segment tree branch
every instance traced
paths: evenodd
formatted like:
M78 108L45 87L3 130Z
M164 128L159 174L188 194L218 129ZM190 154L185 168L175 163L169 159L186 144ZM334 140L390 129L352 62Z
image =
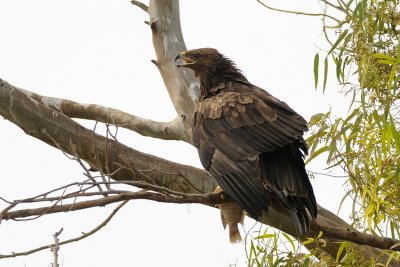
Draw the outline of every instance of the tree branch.
M130 180L137 181L142 180L146 181L151 177L152 183L169 188L176 191L182 191L187 193L212 192L217 185L209 174L205 176L203 171L188 165L179 164L137 151L122 144L94 133L63 114L36 101L17 88L0 79L0 115L21 128L28 134L42 141L71 155L76 155L81 159L85 161L93 168L107 174L114 180Z
M34 216L41 216L44 214L49 214L73 211L104 206L118 202L130 200L143 199L166 203L186 204L191 203L205 204L206 205L213 206L224 201L221 197L221 193L191 194L184 195L186 196L170 194L162 194L157 192L141 191L136 192L124 192L116 195L104 197L97 199L78 202L67 204L55 205L37 208L23 209L15 211L9 211L4 213L2 217L6 220L20 218L24 218Z
M147 13L148 11L148 6L143 3L139 1L133 0L131 0L131 3L136 6L140 8Z
M189 142L188 136L184 134L184 126L180 117L178 117L169 122L159 122L143 118L115 109L94 104L85 104L76 102L69 100L44 96L19 88L22 91L28 96L42 104L50 108L58 111L71 118L75 118L93 120L100 122L112 124L116 126L132 130L142 135L167 140L181 140L187 142Z
M108 223L114 216L128 201L124 201L116 207L108 217L100 224L97 227L86 233L82 233L82 235L78 237L66 240L58 243L59 246L78 241L83 239L92 235L108 224ZM55 245L51 244L48 244L50 245L45 245L28 251L20 252L9 254L1 255L0 253L0 259L7 258L22 256L26 256L43 250L48 249Z
M199 91L199 83L195 78L191 71L178 69L175 64L175 58L178 53L187 50L183 38L180 24L179 5L179 0L169 0L157 1L151 0L149 3L149 9L150 23L153 40L153 44L157 57L157 65L172 102L178 115L183 121L185 132L187 136L187 140L190 140L190 127L192 115Z
M273 10L271 11L276 11L284 13L299 15L323 17L325 18L325 17L330 19L338 23L340 23L340 21L334 17L331 16L325 13L310 13L298 11L294 11L281 9L272 7L266 4L262 1L261 0L257 0L259 3L268 9Z
M53 254L53 261L52 266L55 267L59 267L58 260L58 252L60 248L59 238L58 238L61 233L62 233L63 229L62 227L60 230L53 235L54 241L54 245L51 246L51 250Z

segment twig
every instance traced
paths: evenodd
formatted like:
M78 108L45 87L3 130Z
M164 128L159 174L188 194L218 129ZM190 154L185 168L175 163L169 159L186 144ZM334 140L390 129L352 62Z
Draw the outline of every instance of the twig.
M131 0L131 4L132 4L140 8L147 13L148 11L148 6L143 3L139 1L133 0Z
M340 11L345 12L344 8L340 6L335 5L330 2L326 0L319 0L324 3L328 6L330 6Z
M108 224L108 223L114 216L128 201L124 201L114 209L110 215L100 224L96 227L90 231L86 233L82 233L82 235L78 237L66 240L58 243L59 246L78 241L88 237L92 235ZM49 244L51 245L47 245L36 248L28 251L15 253L10 254L0 255L0 259L5 258L9 258L21 256L26 256L37 252L43 250L50 248L52 248L53 244Z
M59 240L58 236L62 233L63 229L62 227L60 230L53 235L54 239L54 245L49 249L52 251L53 255L53 262L52 266L54 267L58 267L59 266L58 261L58 252L60 248Z
M340 23L341 22L337 19L325 13L310 13L297 11L293 11L281 9L275 8L270 6L266 4L261 0L257 0L259 3L268 9L275 11L291 14L301 15L310 16L318 16L330 18L338 23Z
M306 170L309 172L313 174L316 174L330 177L335 178L348 178L348 175L334 175L326 173L318 172L310 170Z
M95 159L97 167L98 166L102 166L102 164L100 163L98 155L96 146L95 145L95 141L94 137L98 122L96 120L94 127L92 131L91 139L92 145L94 152ZM106 176L101 168L98 168L98 170L100 173L101 177L104 183L105 182L107 181ZM109 191L111 189L106 185L106 187ZM113 175L111 174L107 176L111 177ZM118 171L117 169L116 173Z

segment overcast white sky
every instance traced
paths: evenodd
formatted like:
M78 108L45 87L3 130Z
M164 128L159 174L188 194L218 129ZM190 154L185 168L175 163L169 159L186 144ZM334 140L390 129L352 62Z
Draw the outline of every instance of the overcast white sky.
M0 77L14 85L40 94L113 107L136 115L161 121L167 121L176 116L158 72L150 60L154 58L150 29L142 22L148 19L146 14L126 0L0 0ZM308 120L313 114L326 111L331 107L341 106L343 100L334 93L338 88L333 76L328 86L328 93L324 96L314 90L313 71L313 58L322 43L321 23L319 19L271 12L253 0L181 1L181 20L187 48L214 47L235 61L251 82L264 88L287 103ZM196 205L161 204L147 201L132 201L122 209L104 229L85 240L62 247L59 253L62 266L225 266L238 262L238 266L245 266L245 245L229 245L228 233L223 231L218 210ZM12 200L31 196L62 185L83 179L82 170L76 162L69 161L61 152L27 135L16 126L5 120L0 120L0 161L2 166L0 196ZM61 241L90 230L104 219L115 206L78 212L47 216L30 222L2 222L0 226L0 254L23 251L52 242L52 235L64 226ZM119 140L136 149L175 161L200 167L196 149L182 142L162 141L143 137L126 130L119 130ZM318 203L336 213L343 192L341 180L317 175L313 182ZM30 256L0 261L0 266L49 266L52 259L51 251L44 251ZM295 10L320 11L317 1L292 1L277 3ZM315 172L325 168L323 160L307 167ZM249 230L255 221L247 219L245 229ZM90 128L95 124L84 122ZM347 220L348 213L341 216Z

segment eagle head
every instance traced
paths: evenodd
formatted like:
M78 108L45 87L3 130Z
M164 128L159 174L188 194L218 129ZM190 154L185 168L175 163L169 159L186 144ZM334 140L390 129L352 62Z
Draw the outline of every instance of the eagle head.
M176 56L175 61L181 58L182 62L178 64L177 67L183 67L192 69L195 73L196 76L207 76L210 72L214 72L218 69L219 65L223 64L225 60L228 61L232 64L234 63L227 59L220 53L216 49L212 48L199 48L201 49L196 49L185 51L180 53Z
M196 77L200 78L201 88L201 94L200 98L207 96L209 89L221 83L238 81L247 82L247 79L243 76L242 72L238 69L233 61L223 55L217 50L213 48L200 48L181 52L176 56L175 61L180 60L177 67L191 68L194 72Z

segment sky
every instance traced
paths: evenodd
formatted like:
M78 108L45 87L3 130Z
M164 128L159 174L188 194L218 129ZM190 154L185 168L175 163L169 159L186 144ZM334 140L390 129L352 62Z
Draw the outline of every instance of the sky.
M0 78L14 85L43 95L73 100L78 102L99 104L158 121L168 121L175 117L175 112L157 69L149 60L155 59L149 28L144 22L149 16L126 0L35 0L0 0ZM315 53L324 48L321 22L319 18L277 13L266 9L254 0L205 0L201 1L181 1L181 22L187 48L213 47L234 60L249 80L287 103L308 120L314 114L328 111L331 107L340 114L344 98L336 93L339 89L334 77L330 77L325 95L314 89L313 60ZM59 254L61 266L213 266L246 266L246 249L244 244L232 245L228 243L228 232L223 231L218 210L199 205L162 204L149 201L130 201L106 227L87 239L61 247ZM59 151L27 135L19 128L6 120L0 120L0 161L2 166L0 196L10 200L25 198L47 191L59 186L84 179L81 168L76 162L69 160ZM3 221L0 225L0 254L24 251L52 242L54 233L62 227L61 241L91 230L106 218L116 205L102 208L46 216L32 221ZM181 163L201 167L195 148L183 142L160 140L142 137L131 131L119 129L118 140L138 150ZM318 203L336 213L343 193L342 185L346 180L317 175L312 181ZM29 256L0 260L0 266L50 266L52 255L49 249ZM289 1L278 1L282 8L310 11L321 11L317 1ZM310 170L322 172L327 165L322 159L307 166ZM254 221L246 218L244 231L251 231ZM79 120L82 124L92 129L95 123ZM340 214L343 219L348 219L348 211Z

